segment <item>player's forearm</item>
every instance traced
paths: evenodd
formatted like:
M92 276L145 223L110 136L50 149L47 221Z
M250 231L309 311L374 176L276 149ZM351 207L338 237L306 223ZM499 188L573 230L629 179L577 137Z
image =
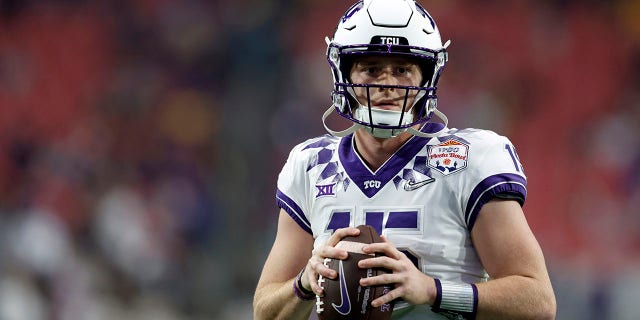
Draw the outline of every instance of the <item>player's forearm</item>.
M254 308L254 319L259 320L292 319L307 319L314 304L314 300L304 301L295 296L293 289L293 281L296 279L280 283L274 283L266 285L257 289L254 298L253 306Z
M484 283L476 283L478 291L478 305L477 320L490 319L555 319L556 311L556 303L555 296L549 282L529 277L519 276L510 276L493 280Z

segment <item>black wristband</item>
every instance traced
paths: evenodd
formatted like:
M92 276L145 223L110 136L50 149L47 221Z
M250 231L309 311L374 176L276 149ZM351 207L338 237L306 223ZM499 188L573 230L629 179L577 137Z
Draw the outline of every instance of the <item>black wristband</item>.
M298 298L305 301L309 300L313 300L315 298L315 294L314 292L303 287L301 280L302 276L303 273L305 269L303 268L299 273L296 278L297 279L293 282L293 286L294 292Z

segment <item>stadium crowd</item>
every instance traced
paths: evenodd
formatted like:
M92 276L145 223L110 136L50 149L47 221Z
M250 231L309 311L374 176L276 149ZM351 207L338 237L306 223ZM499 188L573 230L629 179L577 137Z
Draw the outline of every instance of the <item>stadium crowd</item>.
M0 2L0 319L122 320L250 319L253 290L276 227L277 209L274 198L276 176L291 147L303 138L324 134L320 118L328 103L331 78L324 55L326 34L345 6L339 0L271 1L245 0L185 1L158 0L110 1L44 0L4 0ZM486 127L512 138L529 179L525 213L544 250L558 298L558 319L637 319L636 299L640 291L640 40L640 0L594 1L519 1L426 0L422 2L438 22L444 40L451 39L450 60L440 82L439 107L449 116L451 127Z

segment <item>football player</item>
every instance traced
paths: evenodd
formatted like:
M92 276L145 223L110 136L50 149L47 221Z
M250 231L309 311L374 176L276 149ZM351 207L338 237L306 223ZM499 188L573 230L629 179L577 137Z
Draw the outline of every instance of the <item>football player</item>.
M542 252L526 221L522 208L526 195L526 177L514 147L507 138L486 130L449 128L444 114L438 110L436 92L438 80L449 58L434 20L425 9L413 0L365 0L355 3L340 19L332 39L327 39L327 55L334 81L332 104L323 117L323 122L333 111L352 121L352 127L337 132L324 125L331 134L308 140L294 147L278 178L276 199L280 209L277 235L262 272L254 297L255 319L307 319L315 306L315 295L323 295L323 290L317 281L319 276L336 279L336 272L324 266L323 258L344 259L348 253L334 247L344 236L358 234L357 224L372 225L386 241L366 246L365 252L385 254L359 262L361 268L384 267L393 272L389 275L361 279L361 286L393 284L395 288L371 303L374 308L396 299L392 318L398 319L555 319L556 303Z

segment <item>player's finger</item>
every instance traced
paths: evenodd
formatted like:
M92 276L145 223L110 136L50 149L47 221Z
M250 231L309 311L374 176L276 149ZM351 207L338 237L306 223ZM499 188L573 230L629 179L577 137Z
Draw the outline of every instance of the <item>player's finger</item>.
M358 267L363 269L370 268L385 268L394 271L399 270L398 265L398 261L394 259L385 256L376 257L364 259L358 262Z
M382 253L385 255L394 259L401 259L404 254L396 249L394 245L388 242L381 242L379 243L375 243L369 244L363 247L363 252L369 254L378 253Z
M312 291L318 295L322 295L323 293L323 288L318 285L318 275L313 268L309 267L308 266L306 270L305 271L307 279L310 285Z
M400 277L396 274L391 273L387 273L385 274L381 274L376 276L363 278L360 279L360 285L364 287L380 285L397 283L400 282Z
M400 289L396 288L397 289L392 290L371 302L371 307L376 308L390 302L395 299L400 297L401 293Z
M360 234L360 230L357 228L353 227L349 227L347 228L342 228L335 231L327 241L326 244L330 246L334 246L341 240L345 237L350 236L356 236Z
M320 258L316 256L311 257L309 260L307 270L309 271L307 275L308 280L310 284L312 291L319 295L323 295L324 291L323 287L317 282L321 277L333 279L337 278L337 272L327 267L324 263L324 259Z
M343 260L347 258L348 257L348 253L346 250L334 247L334 246L325 245L313 250L313 255L317 257L321 260L325 258L341 259Z
M312 263L312 267L316 273L317 275L321 275L326 278L335 279L337 276L337 271L327 267L327 265L325 265L325 260L329 258L322 259L318 259L314 258L314 262Z

